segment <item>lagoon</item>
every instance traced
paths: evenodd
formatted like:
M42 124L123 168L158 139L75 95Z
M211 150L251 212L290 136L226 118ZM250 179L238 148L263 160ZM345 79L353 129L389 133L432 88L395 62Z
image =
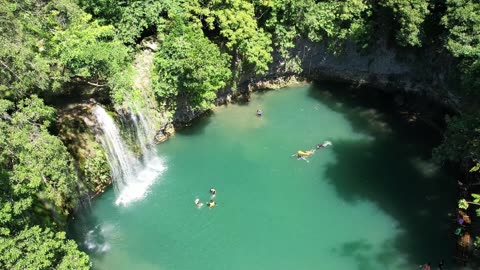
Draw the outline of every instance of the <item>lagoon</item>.
M438 141L439 135L419 121L409 121L402 117L382 98L374 95L367 99L340 86L319 83L254 94L249 104L232 104L214 109L213 113L198 120L190 127L182 129L168 141L156 147L167 168L153 183L143 199L126 205L115 205L117 195L113 188L93 201L90 208L76 215L70 226L70 234L90 256L96 269L234 270L295 269L397 270L418 269L418 265L430 261L434 266L443 258L449 267L454 247L452 225L448 210L455 207L455 186L451 174L431 162L431 149ZM305 161L291 157L299 150L308 150L325 141L330 140L334 145L319 150ZM209 191L213 186L217 191L215 208L196 208L194 201L197 197L204 203L211 199ZM263 117L256 117L256 109L263 110Z

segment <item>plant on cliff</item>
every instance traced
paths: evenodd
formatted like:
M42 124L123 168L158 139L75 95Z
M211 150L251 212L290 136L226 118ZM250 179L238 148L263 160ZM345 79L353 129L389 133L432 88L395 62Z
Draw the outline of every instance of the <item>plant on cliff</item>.
M88 187L88 189L96 193L101 192L112 182L109 166L107 159L103 150L96 147L94 153L86 159L83 165L84 176L83 180Z
M294 47L294 40L299 37L305 37L315 42L326 41L331 52L336 53L340 53L344 41L348 39L357 43L363 48L367 46L371 29L370 18L372 14L370 1L359 0L337 1L321 1L321 2L310 0L299 1L287 0L281 0L273 2L272 8L263 10L265 19L265 27L268 31L273 33L273 40L275 45L282 57L286 58L286 65L291 64L292 57L289 50Z
M478 112L466 113L460 117L453 117L447 121L447 129L444 135L444 142L434 150L434 156L438 162L448 161L459 162L464 162L466 167L470 165L471 162L480 160L480 115Z
M157 53L155 57L153 76L153 86L159 98L167 102L171 106L175 106L178 98L187 102L187 106L193 109L208 109L213 106L213 102L216 97L216 91L225 86L231 75L229 64L230 57L226 54L220 52L217 46L206 38L198 27L188 26L180 22L165 39L164 43Z
M388 0L384 1L380 1L379 4L389 9L393 15L393 19L396 24L396 41L402 46L415 46L420 47L422 44L422 37L424 34L423 25L427 15L430 13L428 8L429 4L429 0Z
M464 89L478 98L479 94L475 92L480 88L480 4L478 1L466 0L446 0L447 10L445 15L442 20L443 25L448 29L448 37L446 47L451 51L454 56L459 58L462 62L460 66L463 72Z
M164 27L170 19L176 16L185 17L185 13L182 5L182 1L166 0L141 0L123 1L101 0L81 0L80 2L87 12L91 13L99 20L105 23L115 26L118 38L128 44L133 44L146 34L151 35L156 32L161 34Z
M66 26L60 24L59 20L63 20L62 14L62 10L54 9L48 15L47 19L55 30L46 44L47 52L51 59L57 59L52 64L57 65L64 68L61 73L62 76L67 76L67 78L79 78L86 81L92 81L95 83L107 81L110 76L121 71L124 67L129 59L127 48L114 38L114 30L112 26L100 26L97 21L92 21L91 15L82 13L77 16L71 15L67 18L73 22Z
M234 65L241 68L261 74L268 70L268 64L272 61L271 50L271 35L262 28L258 26L255 15L254 2L243 0L221 1L222 0L205 1L193 0L186 3L187 9L193 19L201 26L205 26L206 30L211 31L218 31L222 42L234 59ZM270 1L257 1L257 4L271 5Z

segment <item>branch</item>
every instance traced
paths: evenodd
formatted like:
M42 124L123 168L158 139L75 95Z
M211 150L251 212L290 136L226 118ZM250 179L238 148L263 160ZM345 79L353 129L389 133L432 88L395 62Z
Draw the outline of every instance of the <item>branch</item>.
M87 84L98 87L103 87L107 85L105 84L100 84L94 83L87 81Z
M43 174L44 173L40 173L43 181L46 185L48 185L48 181L47 180Z
M4 62L0 60L0 63L11 73L19 80L21 80L13 70L9 68L9 66L4 63Z
M475 205L480 206L480 203L478 203L467 201L468 204L472 204Z

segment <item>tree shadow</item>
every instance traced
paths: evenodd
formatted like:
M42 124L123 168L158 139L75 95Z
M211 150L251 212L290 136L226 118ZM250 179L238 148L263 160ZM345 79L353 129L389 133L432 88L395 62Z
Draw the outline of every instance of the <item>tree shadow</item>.
M441 136L422 121L413 121L398 112L389 96L373 91L371 100L351 91L340 92L333 91L334 85L322 85L311 89L310 95L333 110L343 114L349 120L355 132L367 135L363 139L334 140L331 148L336 158L337 162L328 166L325 173L327 180L334 188L340 197L352 204L361 201L372 202L398 222L399 233L392 238L392 248L407 258L408 262L421 264L428 261L435 262L445 258L446 265L451 265L455 246L453 234L453 221L449 214L455 210L455 184L452 174L434 165L431 161L431 148L440 142ZM358 259L359 269L369 269L368 263L359 252L344 252L344 254ZM328 91L319 91L314 88L322 88ZM369 245L364 242L361 246ZM389 261L385 261L386 267Z
M107 253L109 246L107 233L110 233L108 226L106 229L105 224L100 223L97 217L93 213L91 206L89 205L84 207L69 217L67 231L66 230L68 238L75 240L78 246L78 249L88 254L92 263L95 260L101 260ZM95 264L93 268L95 269Z
M197 118L191 121L188 126L181 127L177 128L175 132L179 135L188 136L194 136L202 134L205 132L205 128L211 123L211 119L213 112L209 111Z
M449 235L454 235L450 224L449 211L455 204L444 183L438 182L446 179L437 172L422 172L420 168L415 166L416 161L422 163L418 157L414 146L391 145L393 142L386 140L377 140L373 142L345 141L335 141L332 149L337 159L338 163L328 166L326 172L327 180L336 190L339 196L348 202L366 201L373 202L388 215L392 216L398 223L398 228L402 231L395 237L395 247L400 253L408 256L409 261L420 263L424 261L452 257L454 244Z

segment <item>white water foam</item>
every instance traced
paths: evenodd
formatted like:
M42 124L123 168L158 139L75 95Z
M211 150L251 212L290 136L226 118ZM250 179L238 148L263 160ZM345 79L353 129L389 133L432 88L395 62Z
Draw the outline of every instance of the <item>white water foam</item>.
M97 134L100 138L101 143L107 155L107 159L112 172L113 182L118 193L116 201L117 205L125 206L132 202L143 199L146 195L149 188L155 181L166 169L165 162L158 155L155 148L150 145L152 131L145 118L138 109L136 113L131 112L131 119L134 125L137 143L142 151L140 157L136 158L134 154L129 150L120 134L120 131L115 122L101 106L95 106L93 112L102 131L102 134Z
M157 157L153 157L147 161L145 165L141 168L134 177L136 178L135 181L127 181L126 186L120 192L116 200L116 204L119 205L125 206L131 202L141 200L146 196L150 186L152 185L159 175L161 175L167 168L164 162L161 158Z
M95 226L92 230L89 230L86 234L84 238L83 244L89 251L97 253L103 253L109 250L110 246L109 242L116 237L116 230L113 225L105 224L100 224Z

